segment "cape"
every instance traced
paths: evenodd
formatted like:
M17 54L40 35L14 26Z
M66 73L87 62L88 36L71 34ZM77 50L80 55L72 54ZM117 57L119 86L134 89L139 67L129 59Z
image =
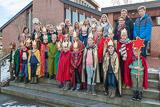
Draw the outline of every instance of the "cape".
M22 71L22 60L23 50L20 50L19 61L20 66L19 64L20 68L19 66L19 71ZM30 50L27 49L26 51L28 52Z
M50 43L48 46L48 65L49 73L49 77L54 76L52 75L56 75L56 71L55 62L55 57L56 53L58 50L56 44Z
M56 55L55 56L55 61L56 73L56 77L57 75L58 68L60 53L61 55L61 51L57 51Z
M140 58L142 62L142 64L144 68L143 82L143 86L146 90L148 87L148 70L147 63L145 57L141 56ZM129 63L132 64L134 60L132 58Z
M59 58L59 65L58 63L59 66L58 67L57 80L60 81L61 85L63 81L67 81L70 80L70 52L69 50L66 54L64 51L62 51Z
M133 42L126 44L127 59L125 62L124 67L125 67L124 70L124 81L123 82L127 85L132 86L131 78L131 74L130 73L131 69L129 67L130 63L129 63L133 56L133 52L132 43ZM117 53L119 57L119 61L121 64L121 60L120 62L121 59L120 56L120 52L119 51L121 47L122 43L118 42ZM121 74L122 76L122 72L121 70ZM120 67L121 69L123 68L121 67Z
M79 46L79 51L82 52L80 51L84 52L83 51L85 47L86 46L82 43L83 42L79 40L78 42ZM72 53L73 51L73 45L74 41L71 45L70 50Z
M19 61L20 50L18 49L16 50L15 51L14 58L15 70L15 76L17 77L19 75L19 71L20 61L19 63L20 59Z
M61 41L62 42L64 38L63 34L59 35L58 34L57 41Z
M45 74L45 47L49 48L48 47L48 44L44 44L41 42L40 52L41 60L41 75L44 76Z

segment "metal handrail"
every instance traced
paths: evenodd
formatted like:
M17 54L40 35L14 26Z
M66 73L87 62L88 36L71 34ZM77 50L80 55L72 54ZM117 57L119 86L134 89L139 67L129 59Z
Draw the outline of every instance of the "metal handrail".
M9 54L0 59L0 88L2 84L1 77L1 62L6 59L11 55Z

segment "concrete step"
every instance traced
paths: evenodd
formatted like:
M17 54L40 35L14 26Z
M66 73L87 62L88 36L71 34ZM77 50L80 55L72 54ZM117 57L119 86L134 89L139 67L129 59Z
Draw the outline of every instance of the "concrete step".
M86 97L83 97L87 95L83 95L83 94L85 90L81 90L80 92L76 92L66 91L60 90L57 85L53 85L49 84L39 83L35 85L31 84L27 84L19 83L10 82L10 85L17 87L20 87L30 89L41 91L47 92L60 94L69 96L81 98L85 98ZM158 90L152 90L148 89L148 91L144 91L143 98L146 99L154 100L158 100L159 96L160 93L158 92L156 91ZM130 90L125 90L121 93L125 93L122 95L122 99L124 96L128 96L128 97L131 101L132 95L132 91ZM96 99L96 101L101 101L103 99L100 95L103 95L104 97L104 92L98 91L97 94L97 96L99 96L99 99ZM95 100L91 98L93 97L91 94L91 97L87 97L87 99L91 100ZM115 103L115 102L112 104L118 104L120 103ZM109 100L110 100L110 98L106 99ZM108 103L110 102L105 102Z
M158 89L159 87L159 81L157 80L152 79L148 79L148 87L151 88ZM49 84L60 85L60 82L56 80L51 79L53 80L40 78L37 80L41 83L45 83ZM103 85L102 84L98 84L98 88L97 86L98 90L102 91L100 90L103 89ZM100 89L99 90L99 88L100 88Z
M16 96L30 99L44 102L49 103L62 105L72 107L110 107L110 106L115 107L119 107L121 106L115 105L113 105L100 102L88 100L80 98L78 98L67 96L57 94L49 93L41 91L33 90L22 88L11 86L6 86L8 87L3 87L2 89L2 93L8 94Z
M157 80L159 81L159 71L157 70L148 70L148 79Z

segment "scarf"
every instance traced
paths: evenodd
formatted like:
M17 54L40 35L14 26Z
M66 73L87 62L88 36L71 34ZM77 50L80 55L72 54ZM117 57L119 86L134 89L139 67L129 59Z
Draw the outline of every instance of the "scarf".
M120 39L120 43L125 44L127 44L131 42L131 41L128 37L126 40Z
M133 55L132 60L137 61L138 59L138 57L134 56ZM140 60L142 56L140 54Z
M102 26L104 27L108 25L107 21L106 23L103 24L102 22L101 25Z
M121 56L126 57L127 57L126 45L124 44L122 44L120 50L119 51L121 55Z
M123 25L119 26L121 25L118 25L117 31L121 32L121 30L123 30L126 26L124 23Z
M97 46L98 46L98 45L101 40L103 36L102 36L99 38L98 36L97 40L97 44L96 42Z
M95 48L95 44L91 44L93 45L87 45L86 47L87 51L88 49L92 49Z

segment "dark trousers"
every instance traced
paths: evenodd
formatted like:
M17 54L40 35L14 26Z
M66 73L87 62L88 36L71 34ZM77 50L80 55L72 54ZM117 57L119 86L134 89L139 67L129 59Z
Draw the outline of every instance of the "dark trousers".
M75 69L75 82L80 84L81 82L80 76L78 71L79 70Z
M148 41L144 41L144 43L145 47L140 48L142 49L142 56L146 58L147 54L146 56L146 50Z
M124 57L122 56L120 56L121 60L120 58L120 63L122 76L122 82L124 78L124 70L125 60L124 62L122 58Z
M102 67L102 63L99 63L99 67L100 79L101 83L103 83L103 74Z
M36 77L37 64L38 63L31 63L31 75L32 73L31 77Z

